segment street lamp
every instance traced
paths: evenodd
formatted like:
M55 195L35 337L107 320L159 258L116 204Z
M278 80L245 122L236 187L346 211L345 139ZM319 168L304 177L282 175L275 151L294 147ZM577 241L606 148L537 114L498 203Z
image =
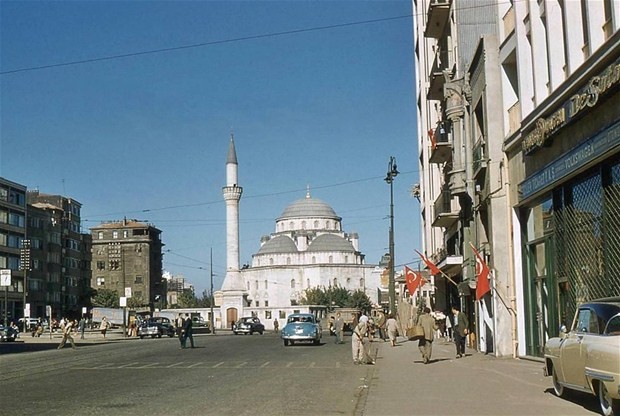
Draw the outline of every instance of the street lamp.
M389 240L389 252L390 258L388 268L389 266L389 304L391 313L396 314L395 289L394 262L395 259L394 254L394 214L393 191L393 180L398 174L398 172L395 157L391 156L389 161L387 174L385 180L390 186L390 217Z

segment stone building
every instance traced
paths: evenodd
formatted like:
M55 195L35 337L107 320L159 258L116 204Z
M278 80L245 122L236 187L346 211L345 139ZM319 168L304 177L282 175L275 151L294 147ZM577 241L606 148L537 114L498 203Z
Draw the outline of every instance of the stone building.
M165 290L162 280L162 250L161 231L150 224L136 220L124 220L115 222L107 222L91 228L92 244L92 277L91 286L96 289L108 289L116 291L121 296L129 295L128 306L154 306L154 302L165 295Z

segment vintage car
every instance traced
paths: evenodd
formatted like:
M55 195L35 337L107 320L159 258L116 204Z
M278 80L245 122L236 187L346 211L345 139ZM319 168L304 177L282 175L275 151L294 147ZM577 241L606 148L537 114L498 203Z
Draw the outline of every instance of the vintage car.
M138 336L142 339L149 336L153 338L157 337L160 338L165 335L172 337L175 335L175 330L169 319L165 317L154 317L143 321L138 328Z
M236 335L241 333L252 335L255 331L262 335L264 331L264 326L261 322L258 317L243 317L236 322L233 326L233 333Z
M563 397L567 389L586 392L597 396L603 416L620 415L620 297L594 300L580 305L575 315L570 332L563 326L558 337L549 339L545 346L545 375L552 377L555 394Z
M288 316L286 324L281 331L281 337L283 340L285 346L292 345L298 341L310 341L315 345L319 345L322 337L322 330L320 323L313 314L307 313L296 313Z

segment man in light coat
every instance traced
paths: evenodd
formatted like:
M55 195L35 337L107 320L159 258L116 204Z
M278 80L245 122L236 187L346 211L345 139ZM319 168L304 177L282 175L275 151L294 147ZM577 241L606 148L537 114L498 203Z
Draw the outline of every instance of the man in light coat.
M423 360L424 364L428 364L430 361L432 353L432 345L434 338L435 331L437 330L437 325L435 320L430 314L431 311L429 307L424 308L424 313L420 315L418 323L421 325L424 331L424 337L419 340L419 349L422 355Z

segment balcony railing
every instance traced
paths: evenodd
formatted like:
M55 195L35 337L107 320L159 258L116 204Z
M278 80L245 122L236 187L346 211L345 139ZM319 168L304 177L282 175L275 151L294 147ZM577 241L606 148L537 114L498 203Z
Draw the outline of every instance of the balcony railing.
M473 150L473 172L475 178L487 167L487 161L486 148L485 143L483 137L480 137L474 145Z
M448 228L459 220L459 213L458 208L455 207L452 200L452 194L448 189L441 192L434 204L434 219L432 225L434 227L439 227Z
M449 129L449 124L444 122L440 122L432 133L431 138L431 151L429 161L431 163L443 163L452 159L452 146Z
M424 36L428 38L439 38L444 34L445 27L449 20L451 4L452 0L431 0L429 4L429 8L427 12L427 21Z

